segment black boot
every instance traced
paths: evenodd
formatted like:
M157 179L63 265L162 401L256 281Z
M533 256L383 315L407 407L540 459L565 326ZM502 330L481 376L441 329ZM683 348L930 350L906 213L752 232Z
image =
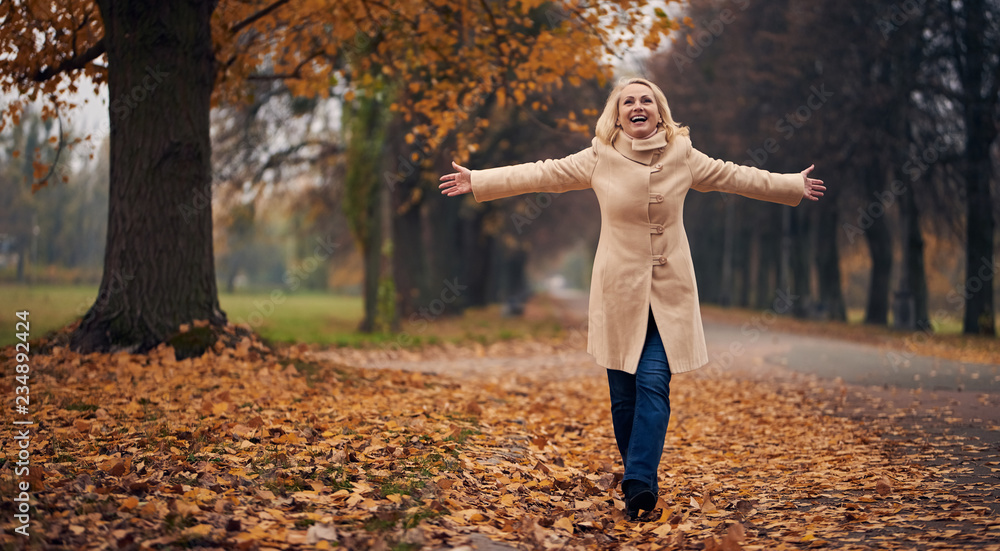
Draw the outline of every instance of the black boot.
M625 498L625 502L628 516L630 520L636 520L639 516L640 510L651 511L654 509L657 502L657 496L649 485L637 480L629 480L622 483L622 487Z

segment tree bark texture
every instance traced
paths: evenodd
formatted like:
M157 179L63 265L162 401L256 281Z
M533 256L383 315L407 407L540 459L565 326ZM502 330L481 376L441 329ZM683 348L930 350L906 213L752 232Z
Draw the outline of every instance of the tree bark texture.
M928 294L924 252L924 240L921 232L919 210L916 203L912 184L908 184L901 198L900 204L903 223L903 266L897 300L907 300L910 304L902 305L904 310L912 307L911 318L907 320L896 319L894 324L897 328L909 330L919 329L927 330L931 328L929 316Z
M359 324L358 331L368 333L377 329L379 306L378 295L381 271L383 264L382 256L383 234L382 182L379 168L384 160L384 122L380 114L384 111L378 100L370 97L362 97L349 109L345 109L345 120L350 134L348 140L348 165L345 177L345 190L343 208L353 235L361 252L363 264L363 318Z
M422 207L422 192L419 188L421 171L415 167L411 175L394 184L391 192L393 208L392 216L393 242L393 270L397 293L397 305L398 317L406 320L434 297L429 297L426 254L424 246Z
M227 320L218 303L213 252L211 194L210 98L214 82L214 59L210 21L216 1L182 0L167 3L99 0L98 5L104 22L110 101L110 173L108 227L103 276L98 297L71 338L73 348L84 352L123 349L140 352L151 349L177 331L181 324L203 319L220 326Z
M872 263L869 282L868 297L865 315L865 324L887 325L888 321L892 260L892 242L891 233L883 210L880 215L871 215L871 224L865 231L865 237L868 245ZM878 197L883 188L884 177L877 161L873 161L873 165L861 173L870 192L867 197Z
M964 117L966 138L965 179L967 195L967 234L965 296L965 309L963 333L996 336L993 284L998 272L995 259L994 240L995 222L993 218L990 188L991 164L989 149L998 134L994 113L997 102L997 87L995 81L984 95L984 72L994 72L993 81L997 79L996 68L987 65L983 34L985 30L983 0L968 0L962 3L965 19L962 41L965 45L965 57L961 76L964 93Z

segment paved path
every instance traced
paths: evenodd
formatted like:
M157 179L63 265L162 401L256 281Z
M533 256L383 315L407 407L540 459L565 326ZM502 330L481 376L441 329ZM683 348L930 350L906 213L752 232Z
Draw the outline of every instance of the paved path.
M705 321L705 331L712 364L690 375L700 377L747 377L768 380L794 378L826 388L829 401L823 413L859 419L880 437L890 453L905 455L913 460L947 469L957 486L997 480L993 463L1000 454L1000 364L975 364L915 355L846 340L781 332L765 324L755 327L742 321ZM603 371L585 351L586 295L567 293L559 296L563 317L571 335L561 346L527 345L517 349L456 347L427 351L408 357L405 351L374 358L369 354L354 358L343 356L352 352L334 348L317 354L329 359L366 367L381 367L437 373L480 381L507 380L523 375L535 379L561 379L582 375L603 375ZM1000 514L1000 486L993 484L971 493ZM483 542L473 542L468 549L484 551Z
M975 364L915 355L906 351L885 349L871 345L836 339L765 330L761 331L748 323L738 325L710 321L705 323L706 337L713 352L713 359L728 360L732 350L746 349L745 355L749 357L762 357L767 364L831 379L839 378L848 384L942 391L1000 392L1000 364Z

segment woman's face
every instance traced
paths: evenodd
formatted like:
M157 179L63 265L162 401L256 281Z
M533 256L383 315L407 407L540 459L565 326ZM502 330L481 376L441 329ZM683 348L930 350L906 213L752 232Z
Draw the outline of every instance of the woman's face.
M639 83L631 83L624 88L619 99L619 123L623 130L631 137L635 139L643 139L649 137L655 132L659 118L656 102L651 88Z

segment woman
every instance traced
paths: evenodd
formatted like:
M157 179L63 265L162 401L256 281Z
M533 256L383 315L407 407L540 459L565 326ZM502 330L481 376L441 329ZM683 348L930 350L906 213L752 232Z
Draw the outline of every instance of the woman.
M449 197L472 192L479 202L530 192L556 192L592 188L599 199L602 220L601 233L594 263L589 306L588 351L607 370L615 436L625 469L622 487L629 516L635 520L641 511L653 510L658 499L657 474L669 418L669 385L672 374L694 370L708 362L692 260L682 220L683 201L689 189L727 192L794 206L803 198L818 200L825 190L822 181L809 178L813 165L797 174L777 174L713 159L692 148L688 129L673 121L664 93L653 83L641 78L625 79L612 91L597 125L591 147L564 158L473 172L453 162L456 172L442 176L441 192Z

